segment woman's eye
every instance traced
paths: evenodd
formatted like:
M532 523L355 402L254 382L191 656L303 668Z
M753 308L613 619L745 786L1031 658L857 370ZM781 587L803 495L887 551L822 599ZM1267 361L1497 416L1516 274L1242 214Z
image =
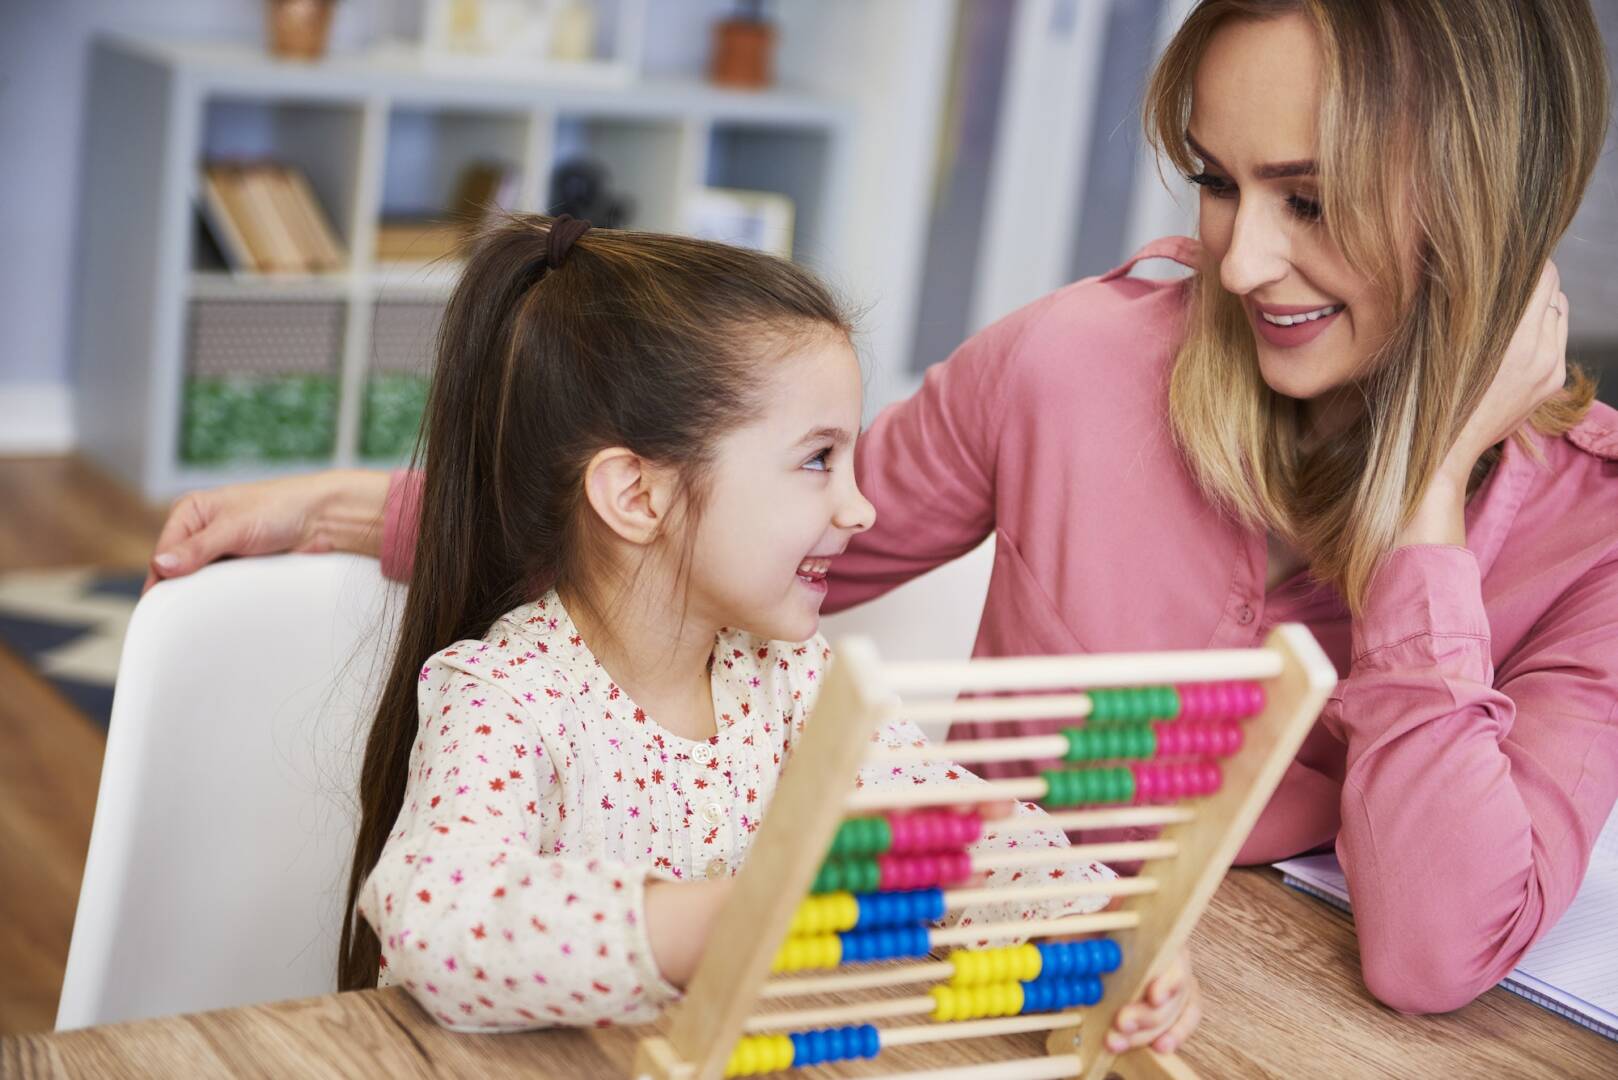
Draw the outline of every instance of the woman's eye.
M821 471L829 471L829 459L833 448L828 446L822 449L804 464L804 468Z
M1313 222L1321 221L1323 210L1321 204L1317 201L1294 195L1288 197L1288 204L1296 215L1303 220Z
M1204 188L1215 197L1226 197L1234 191L1233 185L1223 178L1204 171L1187 177L1188 181Z

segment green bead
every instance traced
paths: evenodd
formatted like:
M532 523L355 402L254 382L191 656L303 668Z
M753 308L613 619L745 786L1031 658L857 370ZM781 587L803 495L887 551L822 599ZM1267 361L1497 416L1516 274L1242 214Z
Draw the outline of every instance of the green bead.
M1171 685L1160 688L1160 703L1157 713L1159 719L1173 719L1179 715L1180 707L1180 699L1177 689Z
M852 818L842 823L833 841L830 854L841 857L857 857L885 853L891 846L891 827L885 817Z
M876 859L860 859L850 863L848 867L850 880L848 886L849 891L857 893L869 893L877 891L880 883L880 870Z
M890 823L886 817L878 817L870 819L871 823L869 831L871 839L869 850L869 854L881 854L886 853L892 848L892 832Z

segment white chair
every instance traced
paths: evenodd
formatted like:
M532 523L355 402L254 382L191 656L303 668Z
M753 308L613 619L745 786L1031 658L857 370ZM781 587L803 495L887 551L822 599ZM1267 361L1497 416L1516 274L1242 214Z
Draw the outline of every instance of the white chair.
M125 640L88 856L57 1016L60 1029L323 993L335 988L335 958L355 816L354 791L375 688L385 675L388 635L377 630L402 609L403 590L383 580L376 560L344 555L295 555L220 563L151 591L136 608Z
M327 993L335 988L335 961L356 813L354 791L377 688L386 674L393 621L402 610L403 588L383 580L375 560L345 555L295 555L225 562L165 584L142 599L131 620L122 656L90 846L57 1017L61 1029ZM992 558L990 545L854 611L826 619L826 634L869 633L894 657L943 659L969 656Z

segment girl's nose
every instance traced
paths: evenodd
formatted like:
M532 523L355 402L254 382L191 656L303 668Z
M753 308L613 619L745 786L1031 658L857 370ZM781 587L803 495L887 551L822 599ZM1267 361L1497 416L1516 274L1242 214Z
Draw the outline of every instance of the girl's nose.
M840 528L856 532L865 531L873 525L876 519L876 508L867 500L857 486L851 482L848 496L844 498L833 520L834 525Z

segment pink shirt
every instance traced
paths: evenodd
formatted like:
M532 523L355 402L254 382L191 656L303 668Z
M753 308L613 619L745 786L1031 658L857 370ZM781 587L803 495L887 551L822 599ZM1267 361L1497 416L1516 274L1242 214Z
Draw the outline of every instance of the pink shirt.
M1563 439L1538 439L1543 467L1512 442L1466 510L1467 546L1413 546L1391 553L1373 582L1363 617L1353 621L1335 592L1300 575L1267 592L1265 534L1233 524L1203 497L1174 445L1166 420L1166 380L1184 323L1186 284L1126 277L1138 260L1161 255L1196 268L1201 256L1195 240L1156 240L1117 270L1059 289L975 335L929 373L920 392L882 412L858 445L858 481L880 515L834 565L828 612L868 600L996 535L995 563L974 651L979 656L1253 646L1279 622L1306 623L1339 669L1341 683L1240 855L1243 862L1266 862L1334 843L1351 885L1366 984L1377 997L1403 1011L1443 1011L1461 1006L1498 981L1563 913L1579 886L1595 839L1618 794L1618 412L1599 404ZM385 571L407 575L418 485L400 475L391 489L384 538Z

